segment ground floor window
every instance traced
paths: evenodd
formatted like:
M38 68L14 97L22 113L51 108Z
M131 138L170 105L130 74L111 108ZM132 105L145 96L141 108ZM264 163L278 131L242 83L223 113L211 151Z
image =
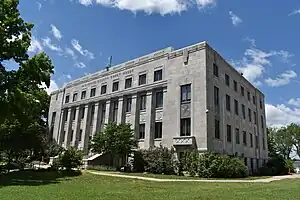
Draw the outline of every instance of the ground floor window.
M191 119L189 118L183 118L185 119L181 119L180 124L180 136L190 136L191 134Z

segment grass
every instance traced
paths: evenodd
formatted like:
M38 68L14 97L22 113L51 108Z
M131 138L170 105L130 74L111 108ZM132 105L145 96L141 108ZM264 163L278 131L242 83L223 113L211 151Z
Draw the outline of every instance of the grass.
M207 200L217 200L221 199L238 200L243 200L247 199L256 200L287 200L299 198L300 180L287 180L270 183L185 183L181 182L175 183L162 183L102 176L85 173L80 176L67 176L51 172L20 172L11 174L4 176L0 176L0 199L7 200L74 200L84 200L88 199L103 200L138 200L143 199L148 200L156 200L160 199L167 200L192 200L196 199Z

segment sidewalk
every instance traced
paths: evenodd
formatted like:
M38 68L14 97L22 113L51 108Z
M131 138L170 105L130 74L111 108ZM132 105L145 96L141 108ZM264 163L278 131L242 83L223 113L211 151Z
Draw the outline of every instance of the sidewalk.
M270 183L270 182L282 180L287 179L300 179L300 174L290 175L280 176L276 176L269 178L265 179L245 180L231 180L233 179L223 180L208 180L184 179L162 179L146 177L136 176L125 175L119 174L115 174L103 172L86 171L89 173L97 175L107 176L123 178L135 179L142 180L160 182L204 182L223 183Z

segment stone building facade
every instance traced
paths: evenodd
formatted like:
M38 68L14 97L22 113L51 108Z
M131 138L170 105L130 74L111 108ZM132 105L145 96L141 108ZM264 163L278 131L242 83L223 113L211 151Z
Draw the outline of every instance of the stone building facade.
M139 142L139 148L147 148L161 145L175 148L179 156L185 149L196 149L203 152L210 151L243 157L249 168L254 170L265 162L268 156L264 94L257 89L205 42L197 44L176 50L170 47L78 79L71 82L61 89L52 93L49 114L49 121L50 131L54 139L62 146L72 145L88 154L88 144L95 133L101 131L108 122L130 123L135 131L135 135Z

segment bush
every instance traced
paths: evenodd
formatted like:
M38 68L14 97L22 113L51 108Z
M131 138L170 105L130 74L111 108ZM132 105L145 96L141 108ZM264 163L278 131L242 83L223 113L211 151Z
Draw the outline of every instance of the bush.
M198 176L204 178L241 178L247 176L247 169L243 162L237 158L227 156L223 156L213 153L201 153L197 151L192 152L186 152L181 160L183 168L183 170L188 172L190 176Z
M289 160L285 160L284 158L280 157L273 157L261 168L259 170L259 174L263 176L272 176L283 175L287 175L289 172L289 168L292 172L294 168L293 166L293 162Z
M140 151L136 151L135 153L134 151L134 156L131 165L132 163L133 171L138 172L144 172L145 170L145 162L143 157L143 153Z
M73 167L74 168L77 168L82 165L82 162L83 156L81 151L79 151L72 147L69 147L68 149L61 154L60 155L58 160L59 166L64 168L68 171L71 171Z

